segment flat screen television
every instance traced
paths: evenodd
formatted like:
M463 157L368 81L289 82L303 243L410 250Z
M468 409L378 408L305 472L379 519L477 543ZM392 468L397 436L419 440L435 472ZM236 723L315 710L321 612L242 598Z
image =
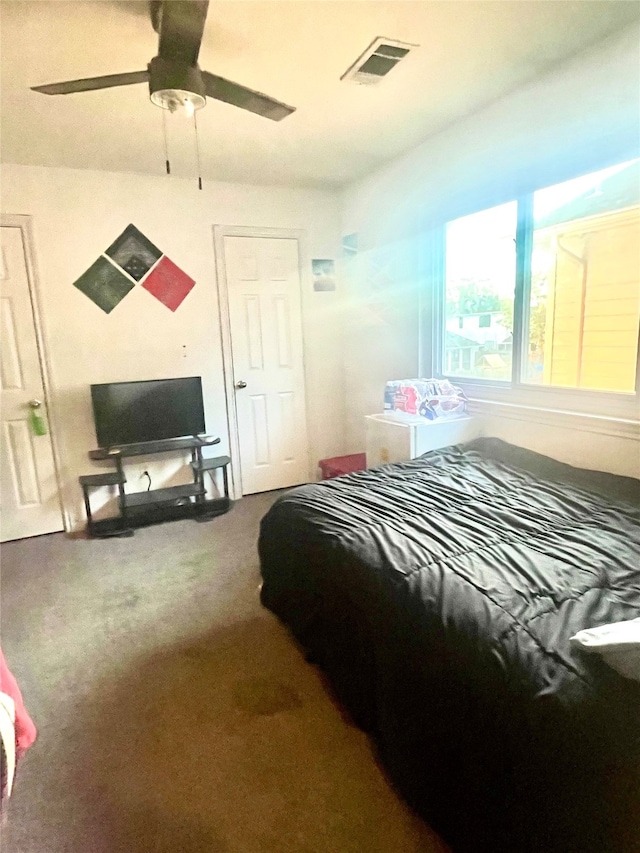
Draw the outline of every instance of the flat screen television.
M204 434L205 430L204 412L201 381L200 377L183 378L98 384L91 385L91 394L98 447L105 448Z

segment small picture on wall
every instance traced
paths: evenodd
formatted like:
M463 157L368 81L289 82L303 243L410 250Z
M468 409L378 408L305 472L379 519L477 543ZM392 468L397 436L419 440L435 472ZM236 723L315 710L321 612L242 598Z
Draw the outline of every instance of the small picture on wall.
M313 259L312 263L313 283L314 291L334 291L336 288L335 273L335 264L334 260L328 259Z

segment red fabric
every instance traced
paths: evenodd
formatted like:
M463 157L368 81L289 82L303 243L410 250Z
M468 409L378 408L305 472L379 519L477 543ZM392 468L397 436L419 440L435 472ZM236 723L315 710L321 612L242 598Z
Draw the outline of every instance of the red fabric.
M146 289L172 311L176 310L196 283L165 255L159 262L142 282L142 287Z
M33 744L37 735L37 730L25 707L20 690L15 678L8 667L0 647L0 691L11 697L15 704L16 753L18 758Z
M366 468L366 453L359 453L340 457L336 457L320 460L319 464L322 474L322 479L328 479L361 470Z

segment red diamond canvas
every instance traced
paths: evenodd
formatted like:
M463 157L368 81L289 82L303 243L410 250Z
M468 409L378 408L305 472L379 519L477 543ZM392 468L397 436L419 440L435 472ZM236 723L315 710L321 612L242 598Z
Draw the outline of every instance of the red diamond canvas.
M163 256L156 266L148 275L141 285L172 311L176 310L196 283L166 256Z

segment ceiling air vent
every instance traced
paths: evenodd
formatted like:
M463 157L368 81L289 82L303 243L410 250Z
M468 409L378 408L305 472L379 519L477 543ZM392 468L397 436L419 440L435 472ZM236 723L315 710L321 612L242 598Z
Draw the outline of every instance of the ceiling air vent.
M362 84L376 84L390 72L395 66L402 59L414 48L418 46L383 37L377 37L340 78L342 80L350 80Z

